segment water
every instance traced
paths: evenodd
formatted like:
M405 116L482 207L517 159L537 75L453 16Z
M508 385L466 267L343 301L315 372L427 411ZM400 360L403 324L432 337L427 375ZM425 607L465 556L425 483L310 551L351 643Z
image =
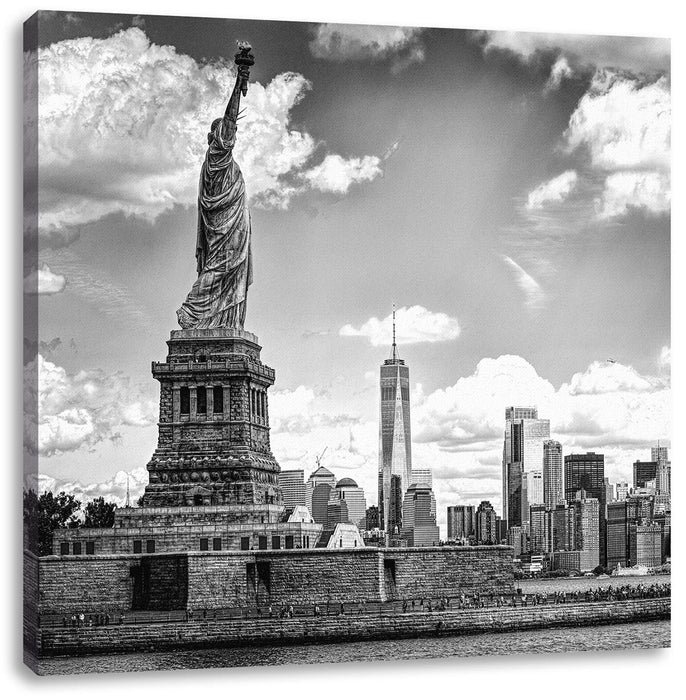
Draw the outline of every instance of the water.
M42 674L75 674L99 672L117 672L296 664L310 664L344 662L372 662L376 661L468 657L473 656L659 648L670 647L670 620L591 627L565 628L449 637L292 646L272 646L231 649L217 649L105 655L69 658L49 658L39 662Z
M540 592L539 593L559 591L564 592L584 591L592 589L612 587L616 588L627 585L634 587L640 585L647 587L654 584L668 584L672 581L670 575L660 575L656 576L635 576L609 577L603 579L580 577L566 579L530 579L515 581L515 586L522 589L525 594Z

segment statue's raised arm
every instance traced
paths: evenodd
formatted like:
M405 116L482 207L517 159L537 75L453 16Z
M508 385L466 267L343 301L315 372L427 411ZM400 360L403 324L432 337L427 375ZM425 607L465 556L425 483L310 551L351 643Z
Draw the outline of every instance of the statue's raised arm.
M198 198L198 219L196 253L198 277L177 314L181 328L243 328L246 311L248 288L252 281L251 240L251 227L243 176L233 156L241 97L247 94L250 67L255 63L248 43L239 43L235 61L237 68L236 82L223 118L214 119L208 138L208 146L201 171Z

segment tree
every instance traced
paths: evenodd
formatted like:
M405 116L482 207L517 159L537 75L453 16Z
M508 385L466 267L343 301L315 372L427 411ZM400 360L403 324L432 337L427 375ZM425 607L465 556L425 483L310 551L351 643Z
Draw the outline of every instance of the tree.
M28 492L24 490L24 521L27 532L28 541L27 548L40 556L52 555L52 545L53 533L56 529L67 527L72 528L80 526L80 521L75 514L79 511L81 504L73 495L61 492L56 496L51 492L45 492L38 496L31 488Z
M117 505L113 502L106 502L102 496L91 501L85 506L84 511L85 516L83 526L94 528L107 528L114 526L114 513Z

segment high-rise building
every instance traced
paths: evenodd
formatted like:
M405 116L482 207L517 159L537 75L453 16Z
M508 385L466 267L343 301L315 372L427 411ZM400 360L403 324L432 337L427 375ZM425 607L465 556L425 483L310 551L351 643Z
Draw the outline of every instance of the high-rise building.
M436 523L435 514L435 498L430 487L425 485L412 484L405 493L403 504L402 527L401 533L408 546L427 546L438 545L440 540L439 529Z
M544 503L543 482L543 442L550 438L550 422L546 419L539 419L536 407L519 407L511 406L505 408L505 428L502 471L503 485L503 519L507 520L509 526L522 524L522 517L525 522L529 515L529 506ZM526 492L522 487L521 496L527 500L522 502L518 513L509 514L513 490L508 483L513 464L520 464L514 475L518 478L518 472L522 474L522 480L527 482Z
M370 531L379 528L380 525L379 520L379 511L378 506L372 505L367 508L366 515L366 525L365 530Z
M380 368L380 415L379 438L380 449L379 460L379 505L382 526L389 536L401 525L403 496L411 484L412 465L411 446L410 402L409 367L398 357L395 332L395 309L393 315L393 331L392 354ZM393 476L397 481L393 485Z
M304 470L282 470L278 475L278 483L282 490L283 498L283 502L287 509L293 510L298 506L306 506L306 493L304 477Z
M530 506L529 530L530 534L530 548L532 553L545 553L550 551L551 539L551 521L550 517L551 511L544 504Z
M576 493L582 490L586 492L586 497L597 499L599 507L597 519L599 530L600 564L606 566L606 494L604 478L604 455L592 452L582 454L573 454L564 456L565 472L565 498L569 503L576 498Z
M615 499L615 495L614 486L610 482L608 477L604 477L605 490L606 498L605 496L606 505L613 502Z
M457 505L447 507L447 520L448 540L462 542L469 539L469 537L474 535L475 523L475 507L470 505Z
M576 549L575 509L573 505L561 504L551 510L550 515L551 523L550 546L552 551L567 551Z
M624 482L618 482L615 487L616 495L616 501L625 501L629 494L629 487L628 483Z
M652 523L629 524L629 562L630 566L636 566L655 567L660 565L662 561L662 529L660 524L656 522Z
M496 519L496 514L494 509L489 501L482 501L479 505L476 511L475 526L477 544L498 544L498 537Z
M601 563L600 554L600 530L599 526L600 514L600 504L597 498L589 497L585 491L581 490L574 496L573 503L575 509L576 527L575 535L576 543L576 548L580 553L580 571L591 571Z
M330 492L329 499L329 508L334 501L344 501L347 507L347 520L338 522L349 522L364 530L366 526L366 501L363 489L351 478L343 478L337 482L335 488Z
M654 447L651 447L651 461L658 462L656 463L669 461L668 451L668 447L660 446L658 442L658 445Z
M663 447L659 445L651 448L651 461L657 462L656 479L656 493L660 495L667 496L671 495L671 463L669 459L667 447Z
M431 489L433 485L432 480L432 470L429 468L413 468L411 474L410 484L415 483L419 485L428 485Z
M619 566L624 567L628 566L629 554L629 529L628 506L626 500L622 500L607 504L607 535L606 533L607 568L614 569Z
M329 500L327 504L327 511L326 530L333 530L338 523L351 523L347 503L339 498L337 496L335 489L331 489L329 496Z
M306 483L305 488L305 503L314 519L314 513L313 496L317 486L328 486L330 490L336 485L336 479L334 474L323 466L318 466L318 468L311 474ZM329 495L327 489L320 489L318 497L318 501L320 508L320 521L315 518L315 522L326 523L326 517L325 513ZM323 504L324 516L321 511L322 501Z
M514 557L517 558L529 552L529 536L525 529L520 526L514 526L509 529L507 536L507 541L508 545L514 548Z
M640 461L638 460L633 463L633 485L634 489L643 488L647 486L648 482L656 480L658 463L655 461Z
M551 508L559 504L564 502L564 487L562 446L558 441L552 440L545 440L543 444L543 481L544 501L545 505Z

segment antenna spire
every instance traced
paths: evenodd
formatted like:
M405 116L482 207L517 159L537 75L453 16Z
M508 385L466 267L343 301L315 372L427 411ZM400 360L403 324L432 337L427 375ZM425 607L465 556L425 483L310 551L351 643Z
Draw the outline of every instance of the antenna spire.
M128 508L130 507L130 499L129 480L129 476L127 473L127 483L126 496L126 500L125 507Z
M396 333L396 314L395 303L393 303L392 310L392 332L393 336L392 345L392 358L395 362L397 358Z

